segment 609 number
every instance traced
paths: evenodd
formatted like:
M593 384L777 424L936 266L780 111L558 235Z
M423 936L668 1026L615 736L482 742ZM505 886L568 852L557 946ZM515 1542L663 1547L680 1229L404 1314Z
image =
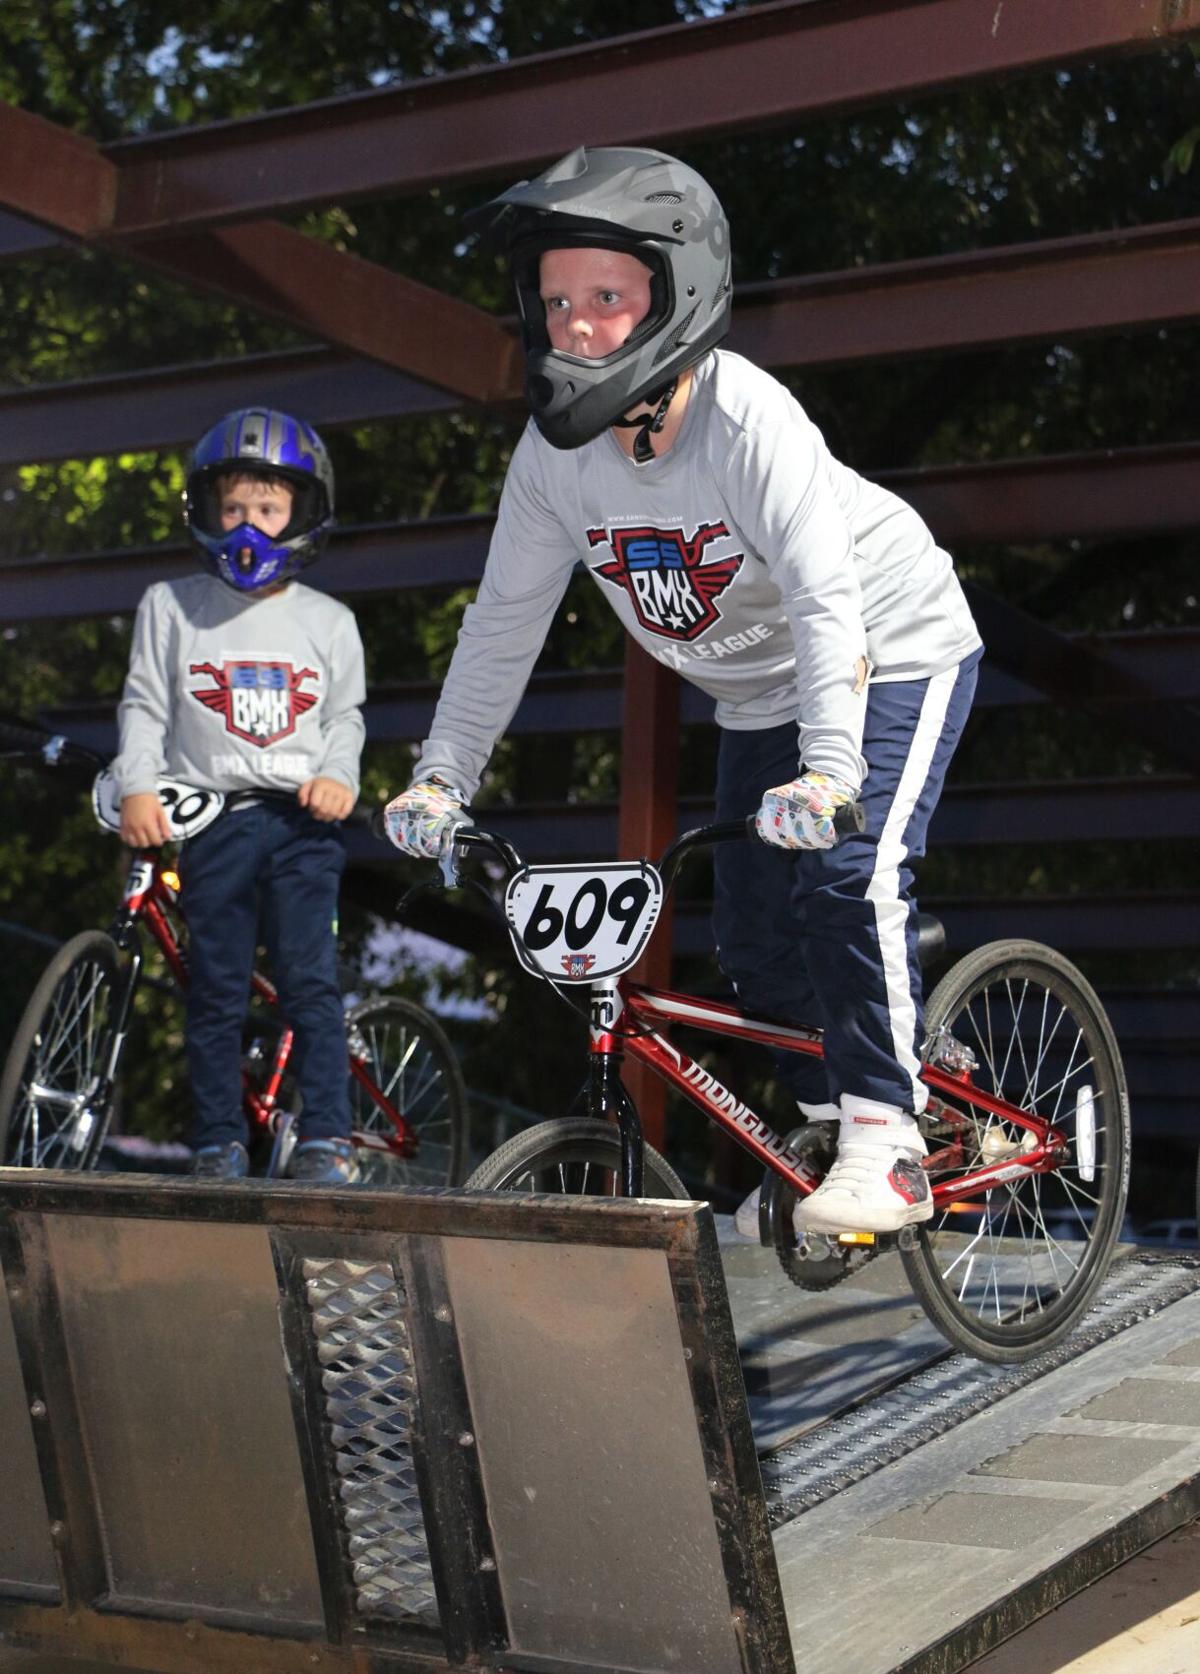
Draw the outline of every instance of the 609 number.
M530 952L542 952L561 938L573 952L586 948L595 938L606 918L621 926L615 940L618 946L626 946L638 928L639 922L652 893L651 883L643 877L626 878L610 891L602 879L592 877L583 883L565 908L555 904L556 893L561 896L554 883L545 883L520 934Z

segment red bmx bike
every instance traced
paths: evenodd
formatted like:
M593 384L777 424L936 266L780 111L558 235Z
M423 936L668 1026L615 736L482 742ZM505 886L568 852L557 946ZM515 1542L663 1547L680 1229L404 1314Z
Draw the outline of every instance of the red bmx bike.
M172 979L182 991L187 985L186 906L178 875L159 850L132 851L121 904L108 930L86 930L62 945L40 977L18 1026L0 1080L0 1162L7 1166L87 1169L95 1166L112 1117L137 988L143 975L144 937L157 945ZM425 1009L398 996L369 996L345 1014L352 1140L364 1180L378 1186L447 1186L460 1182L467 1154L468 1099L456 1056L440 1025ZM254 971L243 1043L243 1102L256 1172L275 1177L284 1173L295 1141L296 1108L287 1072L294 1034L276 1010L276 990L265 973ZM104 764L104 757L64 739L0 723L0 751L37 757L53 766ZM162 780L159 793L178 838L193 834L223 812L221 795ZM97 820L110 831L120 816L103 772L92 791Z
M527 970L559 987L585 986L590 1010L585 1114L547 1121L513 1137L475 1170L466 1186L481 1190L691 1197L675 1172L643 1139L638 1114L619 1077L624 1057L645 1063L763 1165L759 1232L796 1284L817 1290L836 1284L881 1249L898 1246L909 1281L930 1319L954 1345L988 1361L1023 1361L1060 1340L1084 1312L1107 1268L1123 1217L1129 1170L1129 1105L1117 1041L1094 991L1067 959L1047 946L1019 940L994 942L966 956L941 980L928 1001L922 1072L930 1100L920 1120L935 1211L932 1220L894 1235L796 1236L791 1212L797 1200L817 1188L834 1155L836 1124L815 1123L783 1136L668 1036L671 1025L820 1058L821 1031L751 1016L731 1005L633 984L625 974L641 955L682 859L702 846L748 837L745 825L735 822L704 827L682 836L657 862L529 867L504 839L482 831L459 832L457 853L483 848L501 859L507 874L504 908L516 953Z

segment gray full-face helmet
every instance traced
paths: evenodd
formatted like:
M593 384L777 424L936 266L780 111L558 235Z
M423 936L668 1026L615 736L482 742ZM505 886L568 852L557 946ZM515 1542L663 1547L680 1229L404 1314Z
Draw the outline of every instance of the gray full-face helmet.
M696 171L666 154L645 148L579 148L534 179L518 183L468 219L504 239L516 287L526 359L526 392L537 427L552 445L569 450L590 441L637 404L656 398L727 333L731 311L730 239L727 219L714 192ZM650 310L623 345L605 357L587 359L551 348L539 286L539 260L546 249L597 246L632 254L651 270Z

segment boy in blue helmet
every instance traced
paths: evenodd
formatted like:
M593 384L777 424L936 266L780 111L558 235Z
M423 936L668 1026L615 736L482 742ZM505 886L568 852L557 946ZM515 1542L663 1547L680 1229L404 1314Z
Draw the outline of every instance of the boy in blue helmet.
M365 696L363 651L352 611L294 578L320 555L334 523L334 474L322 441L309 426L275 410L253 409L228 414L201 438L190 461L185 496L187 528L206 573L150 586L138 607L129 670L119 711L120 751L115 763L123 839L134 847L155 847L171 835L154 786L160 774L228 794L226 812L183 847L180 868L188 933L187 1051L195 1110L193 1174L210 1178L239 1178L249 1167L241 1093L241 1044L254 956L261 928L273 966L283 1014L296 1031L292 1065L304 1104L291 1174L309 1182L339 1185L359 1177L350 1135L346 1040L337 974L336 926L338 889L345 858L339 823L355 804L364 727L359 708Z
M815 1233L896 1231L933 1213L919 1120L927 1095L919 1078L922 1010L911 872L971 702L981 643L949 558L910 506L838 462L789 390L748 361L717 347L730 324L730 233L719 200L695 170L655 150L581 147L534 180L517 184L484 210L505 240L519 302L532 420L512 457L479 597L468 609L414 782L387 810L391 838L409 854L441 854L514 707L577 561L583 564L638 644L714 698L720 735L717 818L755 817L761 845L723 844L715 853L715 926L720 960L746 1004L768 1017L824 1025L825 1063L791 1056L785 1065L804 1118L839 1121L838 1157L822 1186L796 1208L797 1227ZM860 798L867 829L837 842L834 815Z

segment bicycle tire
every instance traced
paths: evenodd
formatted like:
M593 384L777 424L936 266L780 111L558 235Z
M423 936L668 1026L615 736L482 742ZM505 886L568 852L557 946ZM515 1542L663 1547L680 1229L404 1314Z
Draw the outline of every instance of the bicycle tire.
M52 958L35 987L18 1026L0 1080L0 1159L10 1167L56 1167L80 1172L94 1167L115 1103L115 1085L110 1085L98 1107L88 1103L85 1092L111 1049L111 1032L125 980L118 947L106 933L85 931L65 943ZM30 1098L31 1083L45 1090L39 1099Z
M986 1361L1027 1361L1064 1338L1085 1311L1108 1267L1121 1226L1128 1185L1131 1128L1126 1083L1115 1036L1094 990L1067 958L1042 944L1014 940L988 944L957 963L936 988L927 1006L928 1056L942 1027L978 1055L973 1084L1052 1118L1068 1135L1067 1158L1058 1170L1001 1183L983 1196L945 1207L919 1229L915 1246L901 1251L908 1279L931 1320L955 1346ZM988 1114L965 1097L954 1105L968 1116L970 1151L958 1172L980 1167L981 1160L1019 1154L1023 1130ZM978 1215L977 1230L965 1225L965 1214Z
M452 1186L461 1182L467 1160L469 1108L466 1088L454 1049L438 1021L421 1006L397 996L379 996L365 1000L351 1010L346 1019L349 1038L366 1049L368 1071L379 1090L395 1105L417 1136L418 1153L407 1157L378 1147L378 1139L392 1134L392 1123L359 1080L350 1073L351 1137L364 1182L381 1187Z
M549 1120L513 1136L476 1168L465 1183L469 1191L520 1191L566 1195L620 1196L621 1144L617 1127L604 1121L584 1118L561 1118ZM689 1200L694 1196L656 1150L644 1145L644 1183L646 1197ZM600 1190L588 1189L599 1184Z
M797 1288L816 1293L828 1291L858 1272L877 1253L873 1247L855 1246L838 1247L832 1239L817 1239L827 1247L827 1253L801 1257L793 1220L797 1197L795 1190L781 1182L777 1189L779 1197L775 1228L774 1248L784 1274ZM823 1177L836 1155L836 1123L814 1122L798 1138L795 1133L789 1137L789 1144L797 1157L806 1161Z

